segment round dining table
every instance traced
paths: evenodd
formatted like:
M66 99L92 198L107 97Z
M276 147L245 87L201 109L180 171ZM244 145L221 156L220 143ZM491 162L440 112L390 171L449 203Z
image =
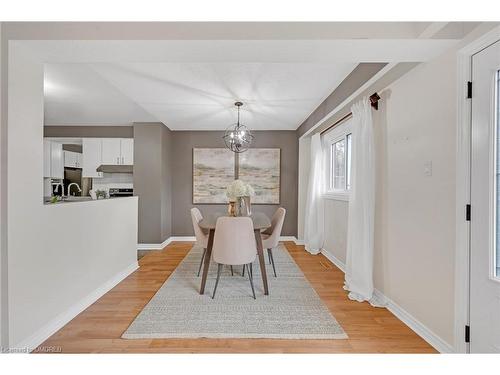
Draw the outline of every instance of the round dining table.
M261 231L271 227L271 222L268 216L260 212L255 212L249 217L252 219L256 243L264 290L265 295L269 294L268 282L267 277L261 233ZM222 216L228 216L227 214L221 213L209 214L201 220L198 224L201 228L207 230L209 234L208 242L206 251L206 255L204 260L202 277L201 281L200 294L204 295L206 281L210 264L214 238L217 219Z

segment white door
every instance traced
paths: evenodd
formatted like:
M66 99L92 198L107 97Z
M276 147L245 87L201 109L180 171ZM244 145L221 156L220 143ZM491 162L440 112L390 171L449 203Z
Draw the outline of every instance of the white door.
M118 138L102 138L102 164L111 165L116 165L121 164L121 140Z
M500 150L499 121L500 45L500 40L472 57L472 135L471 172L471 223L470 274L470 351L474 353L500 352L500 209Z
M133 143L133 139L121 139L121 164L129 165L133 165L133 156L134 150Z
M93 138L84 138L82 141L82 177L91 177L93 178L102 177L102 172L97 172L96 169L102 164L102 144L101 139Z

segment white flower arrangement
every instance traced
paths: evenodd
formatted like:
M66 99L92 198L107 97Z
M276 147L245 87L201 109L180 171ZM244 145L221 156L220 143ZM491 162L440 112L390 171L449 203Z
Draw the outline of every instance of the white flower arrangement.
M252 196L255 194L254 190L251 185L247 184L246 184L242 181L238 179L232 182L226 189L226 195L230 201L236 201L237 198L247 196Z

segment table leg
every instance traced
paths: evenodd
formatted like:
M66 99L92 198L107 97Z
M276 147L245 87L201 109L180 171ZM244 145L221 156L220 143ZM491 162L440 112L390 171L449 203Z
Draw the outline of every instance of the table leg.
M259 259L260 268L263 282L264 289L264 293L265 295L269 295L268 283L267 278L267 274L266 270L264 254L262 240L260 230L254 230L255 237L257 246L257 251Z
M206 281L208 275L209 267L211 259L215 229L210 229L209 234L207 249L205 256L203 270L202 278L201 282L200 293L202 295L204 294Z

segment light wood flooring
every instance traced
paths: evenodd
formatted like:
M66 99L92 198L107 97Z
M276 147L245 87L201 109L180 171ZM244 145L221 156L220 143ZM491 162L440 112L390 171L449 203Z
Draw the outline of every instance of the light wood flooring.
M139 260L140 268L44 342L40 347L50 347L54 350L70 353L109 353L116 352L143 353L153 352L176 353L370 353L433 353L434 349L386 309L372 307L366 303L360 303L349 300L343 288L343 273L322 255L313 256L304 251L303 246L296 245L292 242L285 242L286 247L313 287L347 333L350 339L342 340L293 340L257 339L120 339L122 334L186 255L192 246L191 242L174 242L161 251L151 252Z

